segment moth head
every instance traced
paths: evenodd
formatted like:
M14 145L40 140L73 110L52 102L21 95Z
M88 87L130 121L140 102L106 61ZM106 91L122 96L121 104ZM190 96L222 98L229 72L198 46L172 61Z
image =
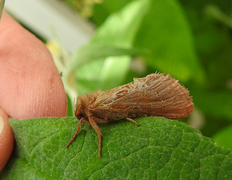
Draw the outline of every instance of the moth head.
M95 102L96 98L99 93L100 92L95 92L93 93L79 96L77 99L75 107L75 116L80 120L82 118L86 119L85 120L85 122L88 122L88 118L91 114L90 113L91 105Z
M86 117L85 110L85 106L86 106L84 102L82 101L84 100L80 97L79 97L76 102L75 109L75 115L79 120L83 117Z

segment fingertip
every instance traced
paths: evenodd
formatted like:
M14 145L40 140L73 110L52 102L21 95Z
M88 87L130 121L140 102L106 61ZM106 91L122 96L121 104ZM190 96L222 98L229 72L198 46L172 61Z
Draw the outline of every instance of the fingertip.
M0 70L1 74L0 79L0 105L9 116L17 120L44 117L62 117L67 115L67 98L60 75L57 70L50 53L46 47L42 42L16 22L15 20L5 13L4 12L1 20L0 37L0 47L1 51L0 62ZM14 38L12 38L12 34L14 34Z
M0 108L0 153L0 171L2 171L2 170L6 164L8 160L9 159L13 149L14 142L13 133L9 123L9 118L7 114Z

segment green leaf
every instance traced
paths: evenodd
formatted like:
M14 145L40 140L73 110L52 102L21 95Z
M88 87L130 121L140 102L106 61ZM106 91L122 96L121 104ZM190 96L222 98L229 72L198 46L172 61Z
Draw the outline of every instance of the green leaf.
M1 18L3 10L5 0L1 0L3 1L0 1L0 21L1 19Z
M71 62L64 73L63 81L66 88L66 91L72 99L78 95L100 89L104 90L109 89L121 84L123 81L129 68L131 59L130 55L136 55L144 53L144 50L132 48L132 44L136 33L141 23L142 19L147 11L150 1L151 0L139 0L128 4L128 5L118 12L113 14L107 18L106 22L102 26L98 28L95 34L90 43L76 52Z
M232 140L231 142L232 136L232 125L230 126L225 128L220 131L213 136L212 139L219 145L223 147L229 148L232 149Z
M203 112L208 115L220 118L226 118L231 121L232 119L232 113L231 109L232 105L232 94L230 90L219 90L215 91L211 90L207 90L203 88L199 88L198 86L190 85L189 84L190 93L194 98L194 102L197 107Z
M145 52L142 50L132 48L132 44L136 33L141 23L142 19L147 11L149 4L150 0L138 0L130 3L121 10L115 13L108 17L104 24L100 27L97 30L89 45L84 48L88 49L96 45L100 47L93 51L89 50L85 51L87 56L92 58L94 62L89 63L84 66L78 67L77 71L78 90L79 94L101 89L106 90L114 87L121 84L127 73L130 65L131 57L128 55L137 55ZM78 59L75 59L76 62L84 61L83 57ZM115 57L117 54L122 56ZM70 66L74 67L73 65Z
M116 12L121 9L133 0L126 0L128 1L122 0L113 1L111 0L104 0L104 2L102 3L96 4L94 7L94 13L92 18L95 25L96 24L98 26L102 24L109 15Z
M148 50L141 49L137 48L124 48L119 46L106 44L106 43L101 42L99 43L92 43L79 49L74 55L72 63L70 66L73 69L78 68L78 67L88 63L97 59L102 59L106 58L110 56L118 56L131 55L131 56L147 54L149 53Z
M102 158L97 158L98 150L98 144L97 135L90 125L83 124L80 132L74 142L66 150L65 146L76 131L78 120L73 117L68 117L64 118L44 118L18 121L12 120L10 121L17 144L17 157L13 156L11 160L1 173L0 178L4 180L13 179L107 179L208 179L231 179L232 175L232 154L230 150L224 149L218 146L210 139L201 135L199 131L194 129L183 123L163 118L158 118L150 117L135 119L140 125L139 127L128 121L124 121L100 125L100 128L103 134L102 153Z
M106 21L104 23L97 31L91 41L91 43L103 42L109 44L117 45L121 47L131 47L133 41L144 16L147 12L151 0L135 0L137 1L133 1L124 7L124 8L108 17Z
M178 1L172 0L153 0L150 6L150 10L145 16L142 24L137 36L135 44L139 47L143 47L149 49L153 52L153 55L148 62L153 69L158 70L162 72L169 73L173 76L182 81L187 81L190 79L192 79L199 83L205 82L205 75L203 69L200 64L197 58L194 48L193 43L193 39L192 35L190 31L190 27L187 21Z

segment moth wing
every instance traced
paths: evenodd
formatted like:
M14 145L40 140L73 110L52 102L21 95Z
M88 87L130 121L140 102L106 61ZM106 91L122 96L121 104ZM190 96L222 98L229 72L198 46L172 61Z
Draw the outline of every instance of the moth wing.
M101 112L107 114L106 110L111 111L111 113L115 114L119 116L120 112L124 116L131 117L154 116L162 116L171 119L177 119L182 118L188 116L192 112L193 108L192 98L189 96L189 92L187 89L180 85L178 81L170 77L169 75L165 76L162 74L155 73L157 74L151 74L143 78L134 78L134 82L112 89L108 91L103 91L101 95L96 99L97 110Z

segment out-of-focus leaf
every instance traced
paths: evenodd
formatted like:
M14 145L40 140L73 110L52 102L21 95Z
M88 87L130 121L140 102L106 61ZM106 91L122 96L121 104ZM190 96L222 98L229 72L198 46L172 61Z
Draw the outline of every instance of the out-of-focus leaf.
M232 105L232 95L231 91L225 90L215 91L217 90L212 91L203 89L196 86L189 86L190 91L190 95L193 96L193 100L195 105L204 113L212 116L219 117L227 118L232 121L232 113L231 109Z
M162 72L170 73L173 76L182 81L187 81L190 79L192 79L199 83L205 82L205 77L204 72L198 60L194 49L192 36L189 25L185 18L184 14L180 7L180 5L177 1L169 0L165 0L161 1L155 0L151 2L150 11L146 15L144 19L138 34L136 38L136 45L139 47L144 47L151 50L153 54L152 58L148 62L151 67Z
M81 67L79 66L82 66L90 63L93 61L99 60L100 59L104 59L110 56L114 57L115 56L122 56L129 55L133 56L138 55L146 55L150 53L148 50L141 49L137 48L124 48L119 46L107 44L108 43L99 42L101 43L91 43L88 45L81 48L74 54L73 59L69 67L70 69L74 70Z
M98 28L94 36L89 44L76 53L72 61L69 65L64 73L64 82L68 95L72 98L76 97L77 95L95 90L104 89L109 89L118 85L121 84L129 68L131 57L127 56L141 53L142 51L131 48L133 40L141 22L143 17L147 11L148 7L150 3L150 0L137 0L129 4L120 11L108 17L106 21L102 26ZM87 62L88 62L88 66L85 66ZM88 85L86 88L86 83ZM84 82L81 80L84 79ZM95 82L92 84L90 83Z
M231 142L232 136L232 126L228 126L230 127L227 127L223 129L214 135L212 138L217 144L223 147L232 149L232 140Z
M108 48L107 45L110 47L113 46L124 48L131 48L136 33L141 23L143 17L147 11L148 7L150 3L150 0L136 0L138 1L131 2L120 11L110 16L101 27L100 26L92 39L90 43L86 48L90 47L95 44L104 44L105 48L100 49L97 51L90 51L86 53L89 57L90 56L101 53L105 55L107 53L108 58L104 59L100 56L99 57L95 56L94 62L89 63L85 66L78 67L77 71L78 89L79 94L101 89L106 90L121 84L125 76L128 71L130 65L131 57L127 56L113 57L112 49L109 50L112 52L107 52ZM135 53L139 54L139 50L132 50L126 55L134 55ZM140 49L140 54L142 51ZM112 54L110 57L110 53Z

